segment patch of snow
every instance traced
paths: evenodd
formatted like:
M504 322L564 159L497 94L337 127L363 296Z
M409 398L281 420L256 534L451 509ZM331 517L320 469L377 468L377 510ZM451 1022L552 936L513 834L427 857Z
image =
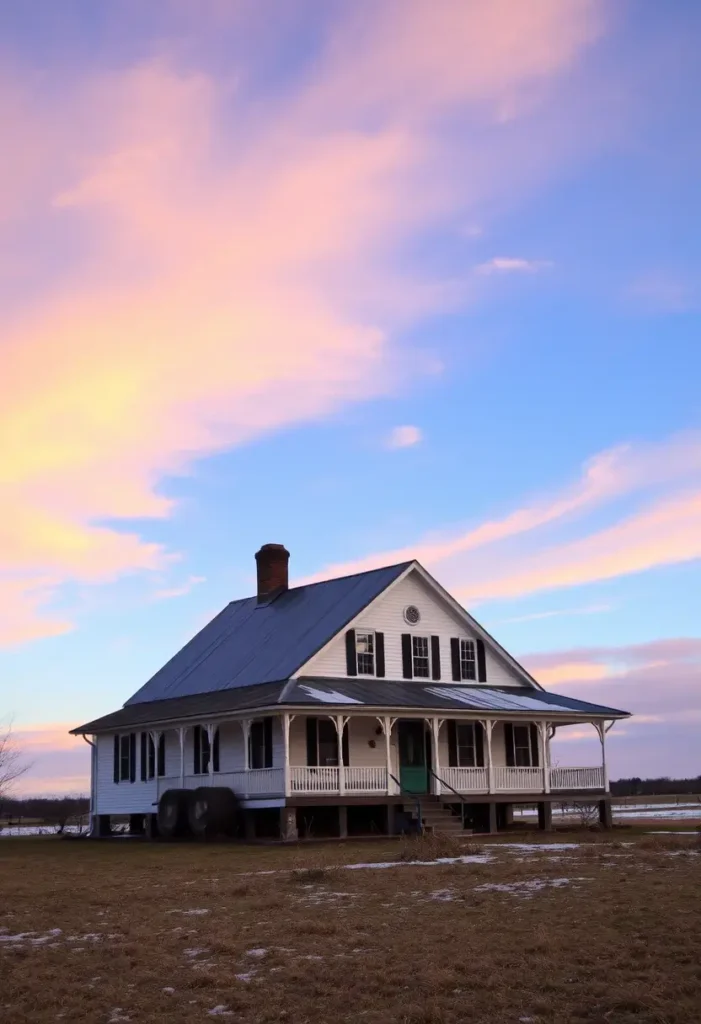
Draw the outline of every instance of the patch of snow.
M209 950L205 948L198 948L194 947L192 948L187 948L183 950L183 954L187 957L192 959L196 957L209 952Z
M171 914L182 914L185 916L199 916L207 914L211 911L205 908L195 908L186 910L176 909L170 910L166 913Z
M247 955L253 957L260 958L266 956L269 951L265 948L253 948L247 951Z
M568 878L557 878L553 879L540 879L524 880L511 883L485 883L474 888L476 892L496 891L508 893L525 898L529 898L536 892L549 888L560 888L578 881L583 881L587 879L581 878L572 879Z
M492 858L489 854L484 855L465 855L453 857L444 857L423 861L419 860L409 861L374 862L349 864L341 866L342 869L354 870L361 869L385 869L390 868L460 864L489 864Z
M256 969L246 972L239 973L234 975L234 979L247 983L252 981L257 973Z
M130 1020L129 1016L125 1014L122 1008L114 1008L111 1012L111 1016L109 1019L108 1024L117 1024L117 1022L125 1022Z
M583 844L576 842L553 842L533 843L506 842L502 843L484 844L492 849L497 849L502 848L528 851L549 852L555 850L560 851L577 849Z
M306 685L300 685L300 689L304 690L309 696L322 703L327 704L361 704L364 702L349 697L336 691L326 691Z
M233 1011L229 1010L225 1004L220 1004L208 1011L208 1015L213 1016L233 1016Z
M175 988L171 987L164 987L162 990L163 993L171 995L175 993Z

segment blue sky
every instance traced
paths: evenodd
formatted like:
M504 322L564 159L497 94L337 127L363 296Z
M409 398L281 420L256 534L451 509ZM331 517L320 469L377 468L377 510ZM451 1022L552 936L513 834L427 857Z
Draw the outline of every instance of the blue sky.
M286 543L296 580L416 555L545 685L638 712L612 744L612 774L698 774L701 514L699 144L698 6L541 0L525 10L505 1L438 8L428 3L289 3L279 24L271 24L272 4L171 1L151 10L135 4L38 4L2 12L2 112L15 155L0 172L2 412L0 543L0 709L35 760L25 790L83 789L87 760L65 728L117 707L222 605L253 590L253 552L266 540ZM574 739L566 756L584 756Z

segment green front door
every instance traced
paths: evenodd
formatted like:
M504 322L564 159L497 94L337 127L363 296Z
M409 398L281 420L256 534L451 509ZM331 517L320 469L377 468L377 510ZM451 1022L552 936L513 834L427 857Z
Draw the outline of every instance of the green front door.
M429 782L427 764L427 741L425 725L424 721L406 720L397 723L400 776L400 783L403 790L412 793L420 794L429 792Z

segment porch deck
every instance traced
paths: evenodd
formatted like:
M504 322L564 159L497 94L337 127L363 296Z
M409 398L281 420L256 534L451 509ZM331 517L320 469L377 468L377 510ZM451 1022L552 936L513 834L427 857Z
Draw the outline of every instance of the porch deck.
M398 796L401 790L384 766L365 767L341 766L297 767L291 766L287 779L284 768L254 769L223 773L163 777L158 780L158 796L171 787L193 789L202 786L227 786L244 799L300 796ZM445 767L441 769L440 778L432 778L431 792L449 800L451 793L456 792L462 796L511 793L515 795L581 791L602 791L606 788L604 767L514 767L494 766L490 768Z

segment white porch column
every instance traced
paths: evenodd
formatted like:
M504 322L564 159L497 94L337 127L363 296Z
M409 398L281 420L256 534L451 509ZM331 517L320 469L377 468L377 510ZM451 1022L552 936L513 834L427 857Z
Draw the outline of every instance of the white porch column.
M283 744L284 758L283 762L284 776L284 790L285 796L291 796L291 780L289 740L290 726L294 716L286 713L282 717L283 737Z
M440 778L439 743L440 730L443 724L444 720L433 717L430 721L432 733L433 763L433 770L435 774L433 781L434 785L433 792L440 797L442 789Z
M482 723L485 733L487 748L488 791L490 794L494 792L495 787L494 780L494 775L492 755L492 732L495 724L494 720L484 720Z
M605 792L609 792L609 781L606 757L605 739L607 734L616 722L612 721L607 725L605 721L598 721L592 723L598 732L600 740L602 752L602 763L604 787Z
M391 760L391 732L396 719L389 716L377 716L385 738L386 767L387 777L387 793L390 795L396 792L396 785L391 778L392 767Z
M150 730L149 733L149 737L154 749L154 773L153 778L158 780L159 776L158 765L158 758L160 739L162 733L159 731ZM148 764L149 756L148 743L147 745L147 779L148 777Z
M345 795L345 769L343 753L343 735L345 726L349 720L349 716L339 715L331 716L335 724L337 733L338 755L339 791L339 795Z
M249 743L251 724L251 719L246 718L239 720L242 729L243 745L244 790L245 797L248 798L249 794L249 778L248 773L250 768L249 747Z
M208 775L210 787L213 784L214 760L214 739L216 731L216 726L211 723L207 723L206 727L208 739L209 749Z
M185 782L185 742L187 727L180 726L177 731L178 731L180 754L180 788L184 788Z
M544 793L550 793L550 777L548 751L548 722L538 722L538 728L539 750L541 761L543 776L543 789Z

